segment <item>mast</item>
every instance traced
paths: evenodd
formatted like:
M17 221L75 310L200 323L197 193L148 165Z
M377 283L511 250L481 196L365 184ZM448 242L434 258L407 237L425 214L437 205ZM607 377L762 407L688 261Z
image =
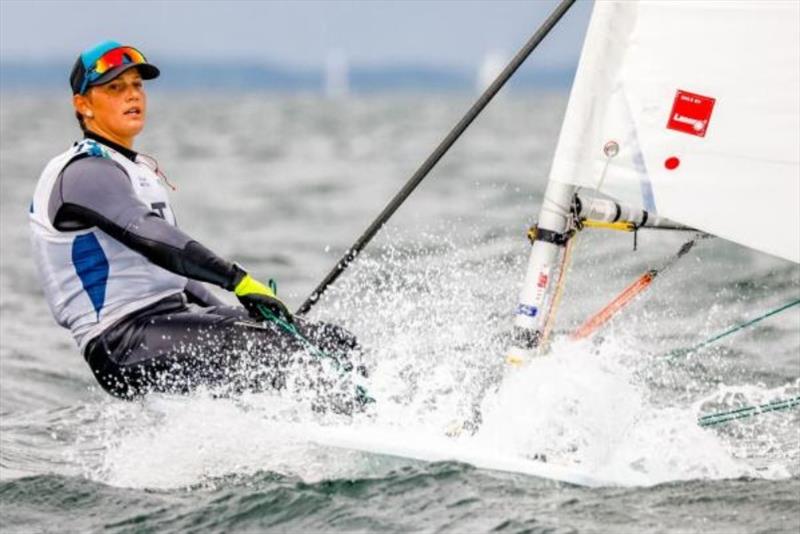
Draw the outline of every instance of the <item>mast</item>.
M517 366L539 353L550 311L548 301L562 272L567 237L572 221L572 207L577 188L566 176L558 180L554 174L564 171L555 165L551 169L548 183L539 213L536 230L517 307L513 324L512 343L507 352L507 362ZM583 69L579 66L573 85L566 114L560 135L556 157L566 143L564 139L572 134L570 124L581 121L577 116L584 110L579 92L580 88L592 82L593 72L589 69ZM580 65L601 61L597 45L592 46L592 36L612 31L612 13L608 10L599 10L595 4L581 55Z
M524 280L514 321L514 328L511 347L508 352L508 362L518 364L536 355L543 337L544 329L549 313L546 307L555 280L561 273L561 259L568 241L572 217L572 206L576 191L575 186L550 180L547 187L542 205Z

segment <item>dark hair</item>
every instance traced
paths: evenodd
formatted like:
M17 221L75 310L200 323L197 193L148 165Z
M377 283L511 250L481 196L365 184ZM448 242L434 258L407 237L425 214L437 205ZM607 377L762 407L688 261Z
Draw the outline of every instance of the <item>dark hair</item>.
M86 127L83 115L79 112L77 111L76 110L75 115L80 127L83 132L86 132Z

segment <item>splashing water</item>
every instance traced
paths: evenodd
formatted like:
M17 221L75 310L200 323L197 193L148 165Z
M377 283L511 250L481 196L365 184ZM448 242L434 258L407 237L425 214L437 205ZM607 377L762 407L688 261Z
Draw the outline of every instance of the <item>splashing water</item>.
M690 408L661 408L650 405L645 391L637 384L631 371L614 358L621 348L607 342L599 353L592 353L580 344L566 342L554 347L551 357L539 359L507 380L485 413L485 422L480 434L488 433L493 441L501 440L510 444L508 454L544 453L549 461L580 467L606 480L623 485L646 485L681 479L735 477L754 474L754 470L733 458L714 435L697 427L695 412Z
M89 476L112 485L138 487L185 487L229 474L246 475L265 469L307 480L367 476L401 465L403 461L319 446L312 439L320 429L334 429L354 439L396 439L457 458L462 450L505 458L536 459L584 472L614 485L650 485L673 480L749 477L777 478L791 476L786 467L799 454L790 436L778 434L771 446L781 454L753 454L753 430L750 437L702 429L696 425L697 415L735 394L749 401L772 398L790 389L753 386L735 389L718 384L705 388L706 396L691 403L664 400L664 391L653 391L652 376L641 372L646 367L653 371L652 358L641 354L631 336L610 336L601 343L557 341L550 356L537 359L522 369L505 368L502 360L508 317L498 310L509 309L519 262L495 252L510 243L491 243L476 249L437 238L437 247L388 247L380 256L363 258L346 280L331 291L331 305L319 314L326 320L337 320L358 334L367 349L371 374L367 388L379 401L365 413L349 417L315 413L295 394L280 392L253 394L231 399L216 399L202 392L186 397L155 396L133 404L105 403L83 439L103 452L99 458L86 455L80 460ZM478 406L483 421L476 433L450 439L443 435L453 424L470 418ZM780 424L792 429L791 417Z

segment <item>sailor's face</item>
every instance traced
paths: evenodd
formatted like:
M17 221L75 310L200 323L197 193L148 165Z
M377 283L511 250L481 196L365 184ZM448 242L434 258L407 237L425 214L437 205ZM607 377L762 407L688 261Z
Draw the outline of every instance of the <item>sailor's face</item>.
M86 107L90 114L84 113L85 121L89 129L125 146L131 147L133 143L133 138L140 133L144 126L146 115L146 96L141 76L136 68L131 68L104 85L91 87L85 97Z

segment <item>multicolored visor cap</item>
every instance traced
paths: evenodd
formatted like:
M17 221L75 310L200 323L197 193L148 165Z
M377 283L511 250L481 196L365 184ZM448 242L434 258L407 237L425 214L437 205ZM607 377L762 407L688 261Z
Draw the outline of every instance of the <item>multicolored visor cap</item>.
M84 94L90 86L101 85L115 78L132 67L137 67L143 79L152 79L158 77L160 73L159 69L153 65L148 63L142 53L133 47L125 46L113 41L105 41L86 50L78 57L70 75L70 82L73 94Z

